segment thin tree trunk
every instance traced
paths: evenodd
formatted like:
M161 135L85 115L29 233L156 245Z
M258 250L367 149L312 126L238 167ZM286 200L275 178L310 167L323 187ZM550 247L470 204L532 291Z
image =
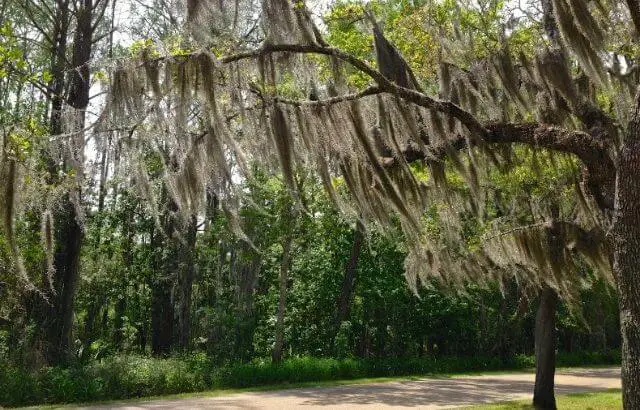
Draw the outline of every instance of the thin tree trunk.
M189 348L191 332L191 312L192 294L195 271L195 248L197 232L197 220L195 216L192 216L187 227L186 247L184 258L184 267L182 268L179 286L180 292L180 301L178 309L179 334L178 339L178 344L181 349L185 350Z
M533 402L534 406L538 409L556 409L556 404L554 392L554 384L556 353L556 334L555 317L558 297L555 291L548 287L546 287L541 291L539 305L536 317L535 330L535 347L536 373Z
M174 218L177 211L177 205L169 196L167 189L163 185L161 199L164 209L161 219L162 232L156 232L152 241L152 248L155 254L154 261L154 276L151 281L151 335L152 353L157 356L166 355L171 351L174 335L174 312L172 294L179 257L176 247L177 240L174 236L176 228Z
M554 289L545 284L540 294L539 305L536 318L534 337L536 361L536 375L533 402L534 406L539 409L556 409L554 390L555 362L556 356L557 336L555 318L558 300L558 295ZM552 203L550 207L551 217L549 225L546 229L546 244L549 249L549 266L554 276L558 276L563 254L564 249L565 237L557 222L560 216L560 210L557 203Z
M50 364L59 364L65 362L70 352L71 345L75 294L78 281L81 243L82 243L83 232L76 219L75 210L71 207L59 213L56 230L57 248L54 259L55 267L54 283L56 294L48 310L47 331L47 344L46 361Z
M607 343L606 324L607 324L604 309L602 297L601 297L597 305L596 312L596 318L598 329L596 333L597 343L595 343L596 349L603 351L608 351Z
M91 344L95 338L96 323L96 319L100 312L100 301L95 298L90 301L90 302L87 308L87 312L84 323L84 341L83 341L85 348L91 345Z
M108 176L108 144L104 144L101 152L100 173L98 196L98 201L96 225L97 232L95 246L98 250L102 242L102 236L101 232L103 217L102 213L104 209L105 200L107 192L106 189L106 183ZM96 314L98 314L100 309L101 301L93 297L88 303L87 314L84 323L84 332L83 343L85 348L91 345L94 339L95 324ZM94 263L100 263L100 258L97 252L94 258Z
M169 240L165 240L162 233L156 232L152 241L152 247L155 253L154 270L150 285L151 291L151 346L152 354L156 356L161 356L169 354L172 346L174 314L171 293L173 285L173 281L166 269L167 259L162 248L169 245Z
M275 334L275 341L272 353L272 361L279 364L282 360L284 341L285 325L284 325L287 291L288 291L287 286L290 266L291 250L293 238L292 234L290 232L284 240L282 261L280 266L279 285L279 299L277 316Z
M341 323L349 318L351 306L357 273L357 269L364 237L364 227L359 220L354 231L353 243L349 259L345 267L345 275L342 282L341 291L337 303L336 326L338 329Z
M242 255L238 258L234 258L235 262L234 275L237 281L237 296L236 337L236 357L243 361L246 361L253 357L253 337L257 323L256 317L254 313L255 292L260 268L260 256L253 251L245 242L240 242L240 249L236 248Z
M355 286L357 275L357 268L364 239L364 226L358 220L354 233L352 248L349 259L345 267L345 273L342 284L340 294L337 300L337 307L334 325L333 344L335 349L336 340L343 322L349 319Z
M617 280L620 310L620 323L622 339L622 388L624 409L629 410L640 409L640 217L640 148L640 91L636 96L636 104L626 137L618 158L618 171L616 181L615 215L611 235L614 257L613 269Z
M161 356L169 354L172 346L173 330L173 306L171 302L171 290L173 283L169 278L163 277L155 279L152 288L151 299L152 297L152 308L151 306L152 316L151 324L152 330L152 353L157 356Z

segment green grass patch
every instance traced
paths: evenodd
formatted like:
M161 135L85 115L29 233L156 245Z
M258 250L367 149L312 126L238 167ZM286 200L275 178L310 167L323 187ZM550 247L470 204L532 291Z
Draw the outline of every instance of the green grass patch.
M618 410L622 408L622 397L621 390L609 390L603 392L574 394L557 396L556 401L559 410ZM529 401L513 401L507 402L467 407L462 408L468 410L526 410L534 408Z
M525 369L533 366L533 357L519 356L506 361L493 357L439 357L368 359L339 359L305 357L289 359L279 365L274 365L267 359L254 361L247 364L215 365L203 353L189 356L160 359L138 356L112 356L87 365L67 368L46 368L36 372L29 372L13 367L0 364L0 405L5 406L103 401L167 395L221 389L255 388L261 386L280 388L339 381L351 381L359 379L388 378L424 375L442 375ZM558 366L620 364L620 352L559 355Z

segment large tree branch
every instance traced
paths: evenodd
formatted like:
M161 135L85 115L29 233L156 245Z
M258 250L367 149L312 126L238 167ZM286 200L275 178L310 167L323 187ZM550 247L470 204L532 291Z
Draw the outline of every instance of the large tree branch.
M587 166L599 163L613 164L608 156L603 142L595 140L592 136L584 132L567 130L559 127L532 123L519 124L505 123L494 123L486 126L488 134L481 142L497 144L511 144L518 143L526 145L575 155ZM427 153L410 147L405 151L405 158L413 161L430 158L442 158L449 154L452 150L456 151L467 148L467 139L460 135L442 143L428 146ZM392 159L385 159L388 164Z
M311 105L321 106L359 99L366 96L384 92L394 94L419 105L428 107L452 115L463 122L476 138L470 141L501 144L512 144L517 143L575 155L585 166L583 175L586 188L593 195L595 200L602 209L613 209L613 184L615 180L615 165L608 152L606 140L585 132L568 130L560 127L534 123L516 124L506 123L496 123L483 125L472 115L451 102L433 100L419 92L401 87L391 83L388 87L370 87L359 93L346 95L318 101L298 101L276 97L275 101L296 106ZM444 158L453 151L457 151L467 147L467 139L461 135L442 143L428 146L426 151L410 146L406 147L403 152L404 159L409 162L432 158ZM383 157L378 160L384 166L393 166L397 161L392 157ZM602 119L596 115L596 119Z
M590 134L580 131L571 131L559 127L532 123L519 124L505 123L487 125L488 135L482 142L496 144L513 144L517 143L574 155L580 159L585 166L595 169L610 168L611 172L615 172L615 167L609 155L603 142L594 139ZM413 147L407 147L403 155L408 162L431 158L439 159L445 157L453 151L457 151L467 148L467 139L458 134L456 137L442 143L428 146L426 152ZM381 159L385 165L393 165L396 160L390 157Z
M590 134L580 131L571 131L558 127L533 123L525 124L508 124L490 124L486 126L488 133L483 142L497 144L511 144L518 143L574 155L584 164L583 173L583 180L586 188L593 196L600 209L613 209L613 199L616 167L607 150L605 142L593 138ZM432 158L444 158L453 151L461 150L467 147L467 139L459 134L457 137L440 144L429 146L427 152L408 147L403 154L407 161L413 161ZM395 158L384 158L380 162L389 167L395 163Z
M603 142L595 139L589 134L581 131L573 131L564 129L560 127L533 123L525 124L491 124L487 126L489 133L485 141L489 143L520 143L565 153L575 154L586 166L596 161L602 161L604 157L608 157L605 146Z
M594 198L600 209L613 209L614 201L616 166L609 153L605 141L595 138L590 134L579 131L571 131L557 127L537 124L496 124L488 126L490 133L486 141L496 143L521 143L575 155L584 163L583 174L583 180L588 191Z
M585 132L568 130L560 127L533 123L516 124L508 123L492 123L478 126L486 131L481 140L488 143L518 143L576 155L585 165L604 161L608 163L610 159L607 154L605 142L597 139ZM371 86L358 93L344 95L327 99L315 101L304 101L274 97L275 102L297 106L324 106L349 101L384 92L380 87ZM466 139L459 136L445 143L429 147L429 152L421 155L419 151L408 147L405 156L409 161L422 160L426 154L438 157L445 155L447 150L458 150L466 147ZM434 101L442 106L441 112L447 112L451 109L455 110L457 105L442 101ZM422 98L411 93L409 101ZM458 115L472 115L462 110ZM386 90L387 93L397 94L392 90ZM473 121L477 121L474 117ZM403 89L409 91L413 90Z
M613 200L608 187L615 179L615 165L609 155L604 142L585 132L567 130L562 128L534 123L526 124L493 124L483 125L474 115L451 102L437 100L418 91L402 87L394 83L364 61L337 48L312 44L272 44L266 43L260 48L221 57L216 61L226 64L279 52L324 55L336 58L347 63L369 76L376 82L377 86L365 90L361 93L330 99L320 102L308 103L319 105L357 99L367 95L383 92L392 94L422 107L437 111L455 118L469 130L473 141L492 143L520 143L576 155L584 164L587 170L585 177L589 190L593 193L599 205L604 209L612 207ZM430 146L427 152L408 150L406 157L411 161L431 157L442 157L453 149L463 149L466 145L466 138L459 136L454 140L435 146ZM284 99L283 102L299 105L304 103ZM183 56L189 58L194 55ZM383 160L383 164L390 161Z

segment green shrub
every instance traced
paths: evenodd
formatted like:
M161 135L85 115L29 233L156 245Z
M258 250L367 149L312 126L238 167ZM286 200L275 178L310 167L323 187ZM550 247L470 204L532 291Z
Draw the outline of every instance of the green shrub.
M0 365L0 405L13 406L30 403L36 403L44 400L39 394L40 392L37 383L37 379L36 375L29 374L21 370L4 365Z

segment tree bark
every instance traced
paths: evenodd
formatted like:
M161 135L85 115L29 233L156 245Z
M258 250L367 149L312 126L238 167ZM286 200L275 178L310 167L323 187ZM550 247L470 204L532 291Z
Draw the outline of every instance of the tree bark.
M622 388L624 409L630 410L640 408L640 251L640 177L640 107L640 92L636 97L636 107L618 158L618 171L616 181L615 211L611 238L614 254L613 268L618 288L622 342Z
M174 281L170 274L166 269L167 257L163 255L163 246L170 246L161 233L156 233L152 241L155 253L154 276L151 280L150 286L151 290L151 346L152 354L156 356L163 356L169 354L172 346L173 336L174 313L172 299L172 290Z
M76 212L72 206L56 213L58 218L55 228L55 236L57 244L54 258L55 268L55 273L53 282L56 293L51 299L51 303L45 311L48 317L42 318L45 324L46 338L45 359L47 363L53 365L65 362L70 353L71 346L75 295L79 274L80 252L83 235L82 230L76 219Z
M58 266L61 262L58 240L62 235L58 232L65 227L63 213L65 206L60 206L61 212L54 213L54 238L56 249L54 260L56 271L52 285L54 289L47 289L47 296L52 303L41 299L39 295L34 296L34 315L38 324L35 344L42 348L42 354L44 361L48 364L56 364L61 361L60 347L65 350L68 345L68 339L61 344L60 335L61 325L60 321L58 297L59 278L62 271L58 272ZM49 117L49 130L52 135L57 135L63 133L63 125L61 116L64 100L66 56L70 22L71 21L68 2L56 2L55 12L51 14L53 19L52 36L53 41L50 51L50 67L52 78L47 87L52 90ZM53 185L57 182L58 165L53 157L44 150L43 155L46 161L49 172L49 183ZM43 285L49 281L43 268Z
M84 333L83 342L85 349L92 344L95 339L96 333L96 319L100 312L100 308L101 304L99 299L95 299L91 300L87 308L87 313L85 317L84 324Z
M535 330L535 347L536 373L533 402L535 408L547 410L556 408L554 389L555 363L556 357L556 334L555 317L558 297L555 291L549 287L544 287L540 295L540 299L536 317Z

